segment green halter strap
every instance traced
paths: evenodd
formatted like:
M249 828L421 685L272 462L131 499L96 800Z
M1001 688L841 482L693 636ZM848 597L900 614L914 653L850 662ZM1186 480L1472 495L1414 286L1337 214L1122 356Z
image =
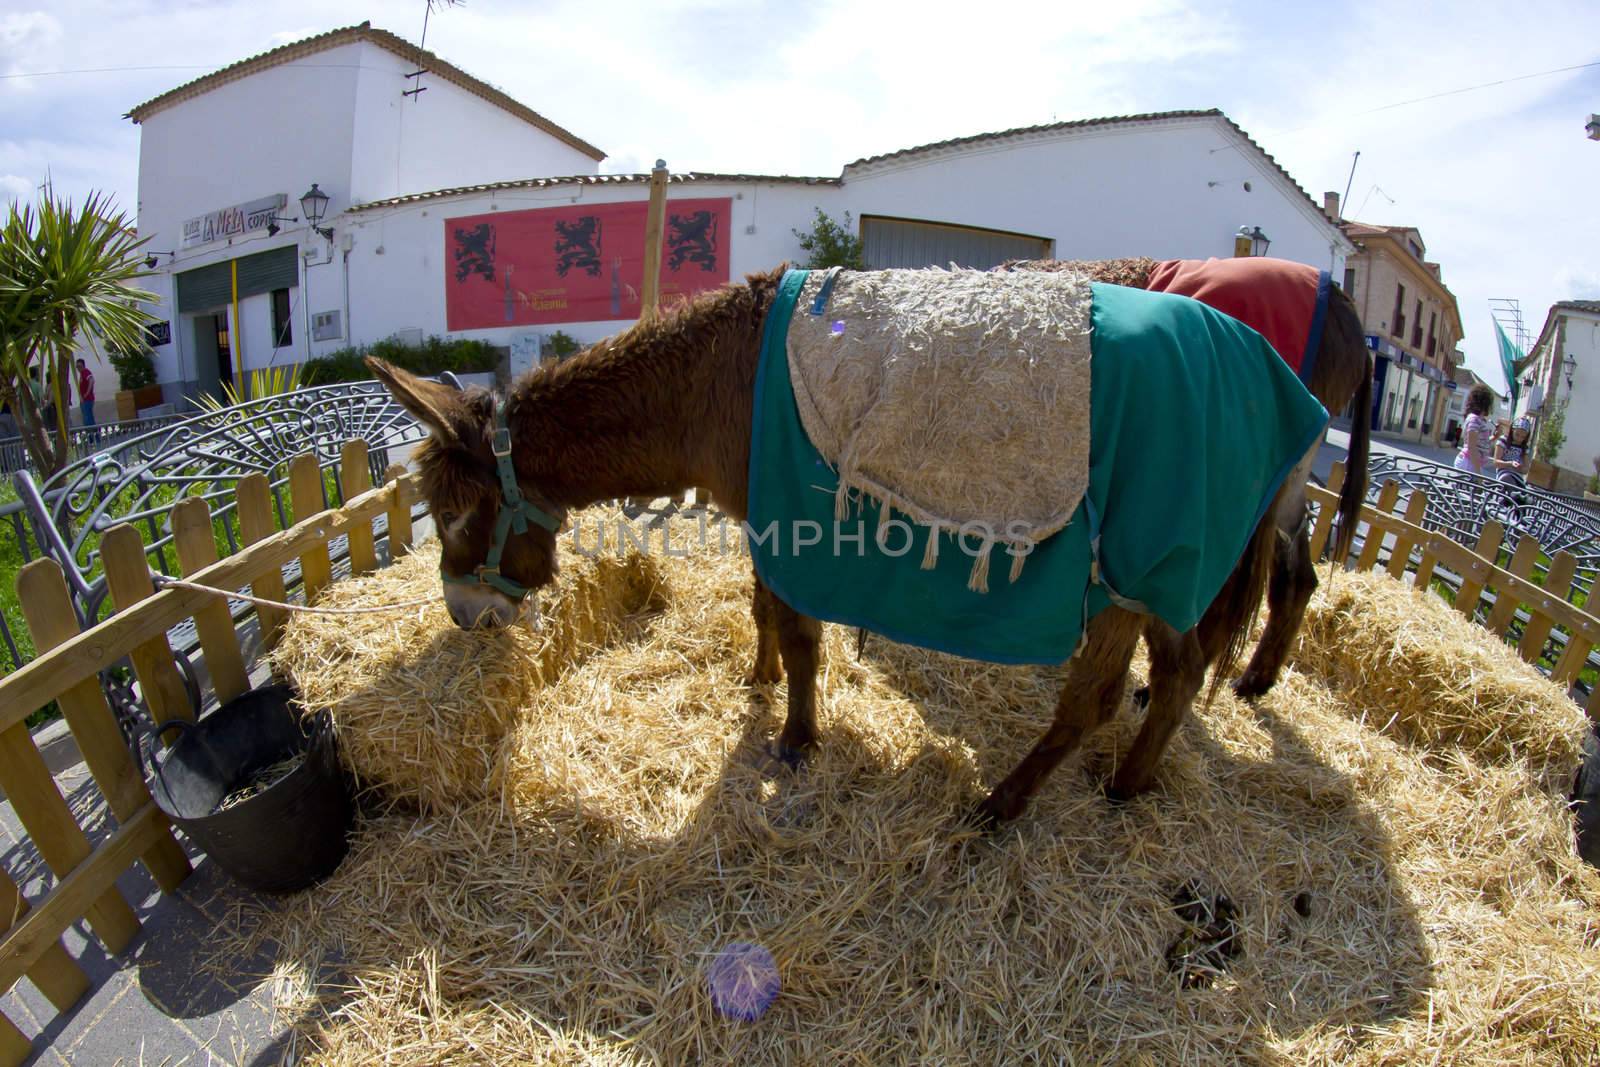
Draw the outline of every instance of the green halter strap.
M501 490L502 500L495 524L491 549L485 562L476 568L471 576L453 576L440 571L443 582L470 585L487 585L517 601L523 600L531 590L500 574L499 566L509 535L513 532L520 535L526 532L530 521L554 533L559 527L561 521L524 498L518 485L511 457L511 437L507 422L506 403L498 398L495 404L495 427L492 443Z

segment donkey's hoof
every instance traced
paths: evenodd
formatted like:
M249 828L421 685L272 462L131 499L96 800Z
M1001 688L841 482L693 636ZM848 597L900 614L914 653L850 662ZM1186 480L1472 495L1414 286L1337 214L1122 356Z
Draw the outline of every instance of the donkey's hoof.
M1132 702L1136 710L1143 711L1147 709L1150 701L1150 686L1141 686L1132 693Z
M779 740L775 740L768 745L766 749L767 754L771 759L791 772L797 772L803 769L809 760L811 746L801 747L791 746Z
M746 674L743 680L743 686L753 689L781 682L783 677L781 666L774 666L768 669L754 668Z
M975 830L983 836L989 838L996 837L1005 824L1005 818L995 810L990 797L974 806L967 814L963 824Z
M1266 694L1272 687L1274 683L1272 679L1265 678L1251 672L1246 672L1231 685L1236 696L1242 700L1254 700Z

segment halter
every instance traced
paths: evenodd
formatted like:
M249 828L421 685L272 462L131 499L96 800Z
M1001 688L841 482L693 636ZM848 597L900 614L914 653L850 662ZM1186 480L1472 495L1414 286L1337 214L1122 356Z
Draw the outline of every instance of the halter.
M504 399L495 401L495 427L492 443L500 485L502 500L495 524L491 549L484 563L475 568L471 576L454 576L444 573L441 564L441 578L446 583L489 586L516 601L522 601L531 590L500 574L499 564L510 533L524 534L530 521L554 533L559 527L561 521L524 498L518 485L511 457L511 438Z

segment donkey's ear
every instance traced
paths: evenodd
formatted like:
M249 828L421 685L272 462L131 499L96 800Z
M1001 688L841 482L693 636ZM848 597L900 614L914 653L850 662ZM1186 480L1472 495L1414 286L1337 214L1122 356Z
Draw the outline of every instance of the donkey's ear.
M450 386L420 378L383 360L368 356L364 362L401 405L427 426L443 445L458 447L463 445L457 430L458 410L463 394Z

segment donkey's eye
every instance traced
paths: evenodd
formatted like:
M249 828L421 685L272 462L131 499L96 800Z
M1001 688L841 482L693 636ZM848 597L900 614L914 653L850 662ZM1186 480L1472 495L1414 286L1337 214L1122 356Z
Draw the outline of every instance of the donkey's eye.
M458 513L451 511L445 510L440 512L438 516L440 524L445 527L453 527L459 517Z

